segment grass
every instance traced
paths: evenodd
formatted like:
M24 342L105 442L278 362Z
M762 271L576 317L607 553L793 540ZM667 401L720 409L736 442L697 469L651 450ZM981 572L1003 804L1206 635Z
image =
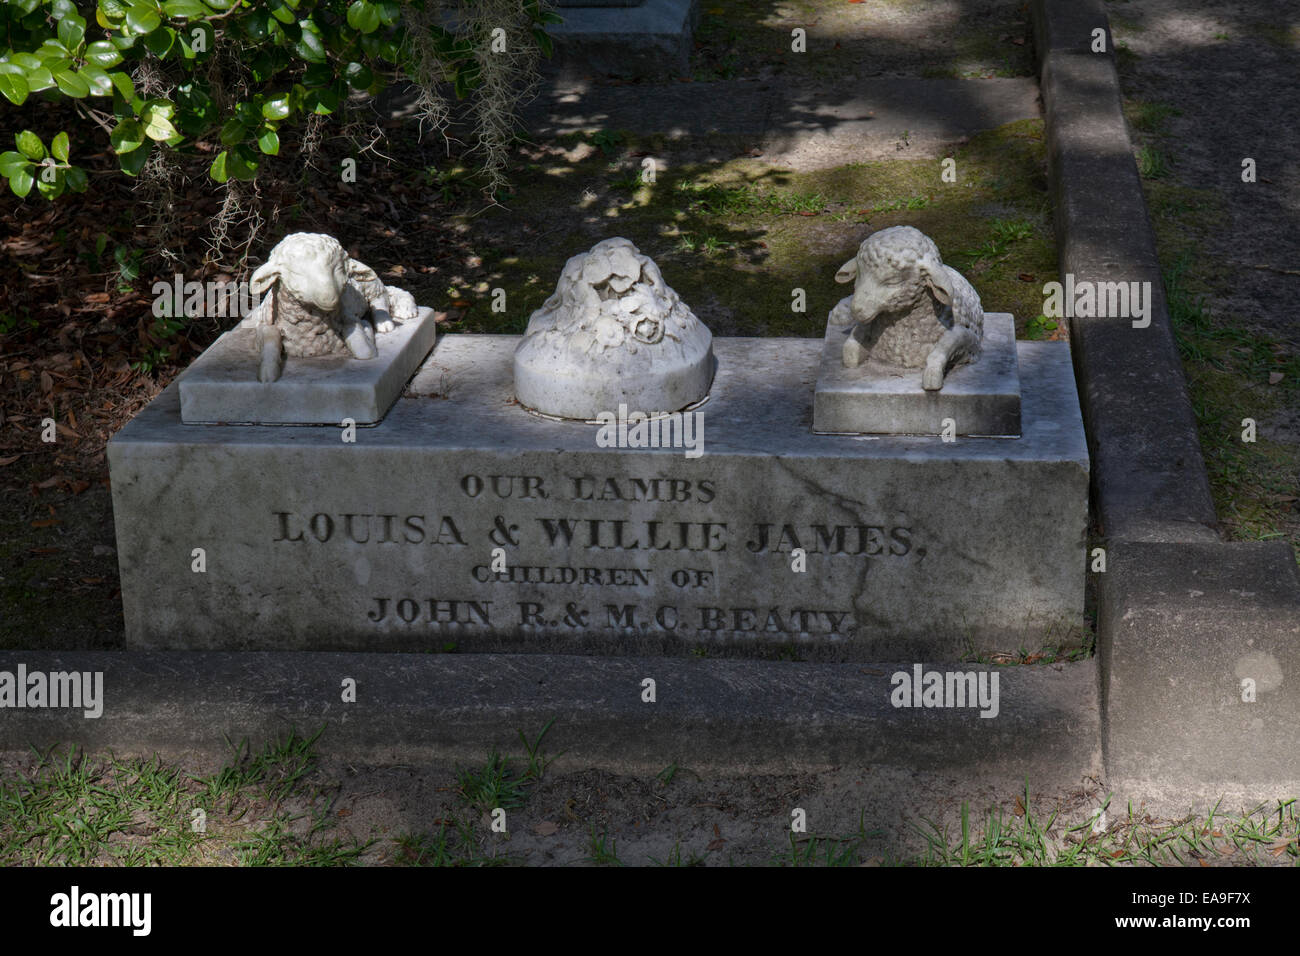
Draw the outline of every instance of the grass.
M726 185L713 182L701 182L683 180L678 182L676 188L685 199L688 209L713 216L816 215L826 211L828 199L820 193L791 193L758 187L752 184Z
M1249 443L1242 440L1245 419L1257 421L1276 406L1277 398L1268 391L1269 376L1281 373L1281 388L1293 390L1300 386L1300 356L1287 354L1267 339L1237 325L1221 321L1205 306L1206 296L1193 277L1193 255L1188 251L1164 269L1164 285L1170 316L1186 374L1217 512L1235 537L1242 540L1270 540L1284 538L1294 518L1300 456L1294 448L1261 439Z
M802 867L807 866L823 866L834 867L857 866L862 862L862 850L869 840L880 835L881 831L867 831L864 812L860 813L858 830L853 834L842 837L812 834L798 834L792 831L788 835L788 848L773 856L772 861L773 865Z
M201 778L158 760L124 760L72 751L39 753L33 767L15 780L0 781L0 865L142 865L345 866L363 864L377 840L362 841L338 834L331 794L339 785L316 780L314 746L320 734L306 738L294 734L255 750L242 742L219 772ZM1230 815L1216 806L1210 813L1163 821L1130 806L1120 813L1106 803L1091 812L1035 811L1028 784L1009 812L995 809L976 815L964 801L955 832L921 814L912 825L915 847L902 854L880 846L886 831L869 825L862 810L856 829L846 834L789 832L766 857L747 852L744 858L781 866L1011 866L1300 865L1300 821L1295 800L1277 801ZM526 859L506 852L510 835L491 833L484 818L488 788L456 788L459 808L420 833L403 833L391 838L394 865L467 867L517 865ZM530 742L522 735L525 754L510 760L491 754L483 766L461 773L461 781L498 782L511 779L537 782L550 760L540 748L550 723ZM578 861L606 867L627 865L619 840L609 827L589 823ZM717 847L684 853L680 838L664 858L647 857L648 864L672 867L704 865ZM666 786L678 769L673 764L657 777Z
M1135 156L1139 173L1143 179L1165 179L1169 174L1169 166L1167 158L1161 151L1152 147L1144 146L1139 148Z
M1113 866L1117 865L1196 866L1217 862L1234 865L1300 864L1300 826L1294 800L1280 801L1273 807L1262 804L1240 815L1222 815L1216 806L1207 816L1192 815L1177 821L1158 821L1130 805L1119 819L1109 819L1109 801L1081 823L1066 825L1055 810L1044 819L1034 817L1027 788L1010 815L991 810L978 824L972 821L968 803L962 803L959 833L951 834L933 823L916 828L927 844L920 857L890 861L898 864L932 866Z
M1215 190L1181 185L1165 152L1178 144L1169 131L1169 118L1181 114L1176 108L1156 101L1126 100L1124 108L1138 148L1135 155L1156 236L1170 318L1185 373L1218 517L1228 535L1237 540L1289 540L1300 564L1300 521L1295 477L1300 471L1300 448L1258 437L1254 442L1243 441L1243 420L1260 422L1287 403L1294 404L1300 385L1300 356L1288 353L1286 346L1247 329L1235 316L1220 314L1209 305L1219 293L1230 288L1238 266L1207 254L1202 238L1222 228L1225 202Z
M705 865L706 856L692 852L683 859L680 841L674 843L673 849L663 861L651 856L650 861L655 865L662 867L693 867Z
M1181 116L1183 111L1165 103L1141 101L1131 101L1125 105L1125 112L1131 126L1135 129L1144 133L1157 134L1164 133L1167 129L1168 119L1173 116Z
M308 784L320 732L306 739L294 732L254 753L245 742L234 748L232 759L218 773L200 779L164 765L158 758L122 760L111 755L91 757L73 748L38 753L36 765L20 779L0 782L0 865L169 865L223 863L243 865L347 865L357 861L370 844L328 835L332 825L329 796Z
M479 845L479 836L470 820L458 817L455 821L440 824L436 833L404 834L395 839L398 850L396 861L398 865L440 867L473 867L510 865L515 861L507 855L494 855L485 853Z
M1014 313L1020 328L1042 312L1042 284L1057 278L1041 121L1025 120L977 135L953 151L958 182L944 182L934 159L888 159L800 172L751 158L725 137L692 137L691 153L735 157L711 161L675 154L673 142L664 136L622 134L622 151L614 163L588 140L592 134L569 133L528 149L534 169L522 168L511 209L466 210L455 217L484 257L484 283L509 289L509 311L497 314L476 303L445 328L449 332L515 333L553 291L566 258L613 234L626 236L659 265L668 283L717 335L821 336L827 313L844 291L832 278L869 232L908 223L933 237L949 262L964 249L973 254L954 266L964 268L988 309ZM657 158L655 183L639 182L640 155ZM807 289L806 312L795 313L789 308L792 288ZM524 234L516 226L520 219L535 225ZM468 300L485 298L459 289Z
M609 836L608 831L604 830L598 835L594 827L589 828L588 856L587 861L597 865L623 866L622 862L618 856L616 842Z
M493 750L482 766L459 770L456 792L462 808L439 823L437 831L401 834L394 839L398 851L396 861L399 865L468 867L510 865L519 862L507 854L497 852L502 838L508 839L507 834L492 834L484 823L497 809L506 811L507 833L510 813L526 806L533 788L541 781L549 764L558 755L548 756L542 749L543 740L554 724L554 718L530 741L522 731L517 731L525 753L519 758L506 757Z

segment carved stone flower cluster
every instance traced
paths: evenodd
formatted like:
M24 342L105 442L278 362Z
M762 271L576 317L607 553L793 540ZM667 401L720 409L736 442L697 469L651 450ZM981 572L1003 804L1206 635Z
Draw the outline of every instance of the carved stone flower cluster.
M570 337L570 347L582 351L623 348L634 354L638 345L657 345L665 339L679 340L672 325L685 325L688 319L673 314L684 309L674 291L665 284L655 264L626 239L615 238L601 241L588 252L570 259L563 271L556 291L538 313L554 315L554 328Z

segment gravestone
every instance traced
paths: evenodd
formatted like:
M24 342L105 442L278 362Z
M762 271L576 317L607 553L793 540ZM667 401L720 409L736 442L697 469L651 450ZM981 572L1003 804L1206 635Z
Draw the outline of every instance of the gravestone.
M382 422L347 439L341 429L184 425L175 383L114 437L109 452L128 646L137 648L558 651L606 654L645 653L773 654L792 647L807 658L940 660L1064 639L1082 622L1089 461L1066 344L1019 342L1022 413L1019 439L822 436L812 432L814 383L824 342L810 339L714 339L718 370L705 406L651 423L634 421L629 409L601 425L538 418L516 402L512 375L517 336L446 335Z
M560 4L563 22L547 26L554 43L554 57L548 62L563 76L581 76L593 74L614 74L623 76L672 74L681 75L688 72L694 31L699 15L699 0L639 0L635 2L585 2L575 0Z

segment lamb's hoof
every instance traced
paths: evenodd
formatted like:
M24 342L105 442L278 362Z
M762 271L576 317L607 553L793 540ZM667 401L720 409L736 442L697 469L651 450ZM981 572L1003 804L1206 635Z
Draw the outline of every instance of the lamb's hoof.
M937 391L941 389L944 381L944 371L942 366L931 365L927 365L923 371L921 383L924 390L931 391Z
M387 333L392 331L397 327L397 323L393 318L390 313L375 309L372 313L372 319L376 333Z
M418 307L412 295L405 290L390 286L387 290L389 305L390 320L397 325L415 319L419 313Z
M846 325L852 323L852 317L850 299L846 298L836 305L831 311L828 317L830 324L838 326Z
M276 381L280 378L282 371L282 363L278 357L263 356L262 361L259 367L258 378L259 382L264 383L271 383Z
M368 324L358 323L347 336L345 340L349 350L356 359L363 360L369 360L375 358L377 354L377 349L374 339L373 327Z
M855 368L860 366L866 358L867 351L852 333L849 338L845 341L842 352L843 365L848 368Z

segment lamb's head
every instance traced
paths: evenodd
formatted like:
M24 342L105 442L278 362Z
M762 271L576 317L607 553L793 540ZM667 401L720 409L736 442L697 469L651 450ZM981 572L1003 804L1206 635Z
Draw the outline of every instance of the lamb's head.
M340 243L332 237L324 234L296 233L286 237L274 247L266 263L254 272L250 282L250 290L255 295L261 295L278 280L283 291L302 304L328 315L337 314L348 279L348 257Z
M842 283L853 281L855 285L849 312L854 323L867 323L882 315L898 315L908 313L922 303L928 293L944 305L951 305L952 293L948 276L935 243L918 230L908 226L896 226L877 231L862 242L855 258L844 264L836 274L836 281Z

